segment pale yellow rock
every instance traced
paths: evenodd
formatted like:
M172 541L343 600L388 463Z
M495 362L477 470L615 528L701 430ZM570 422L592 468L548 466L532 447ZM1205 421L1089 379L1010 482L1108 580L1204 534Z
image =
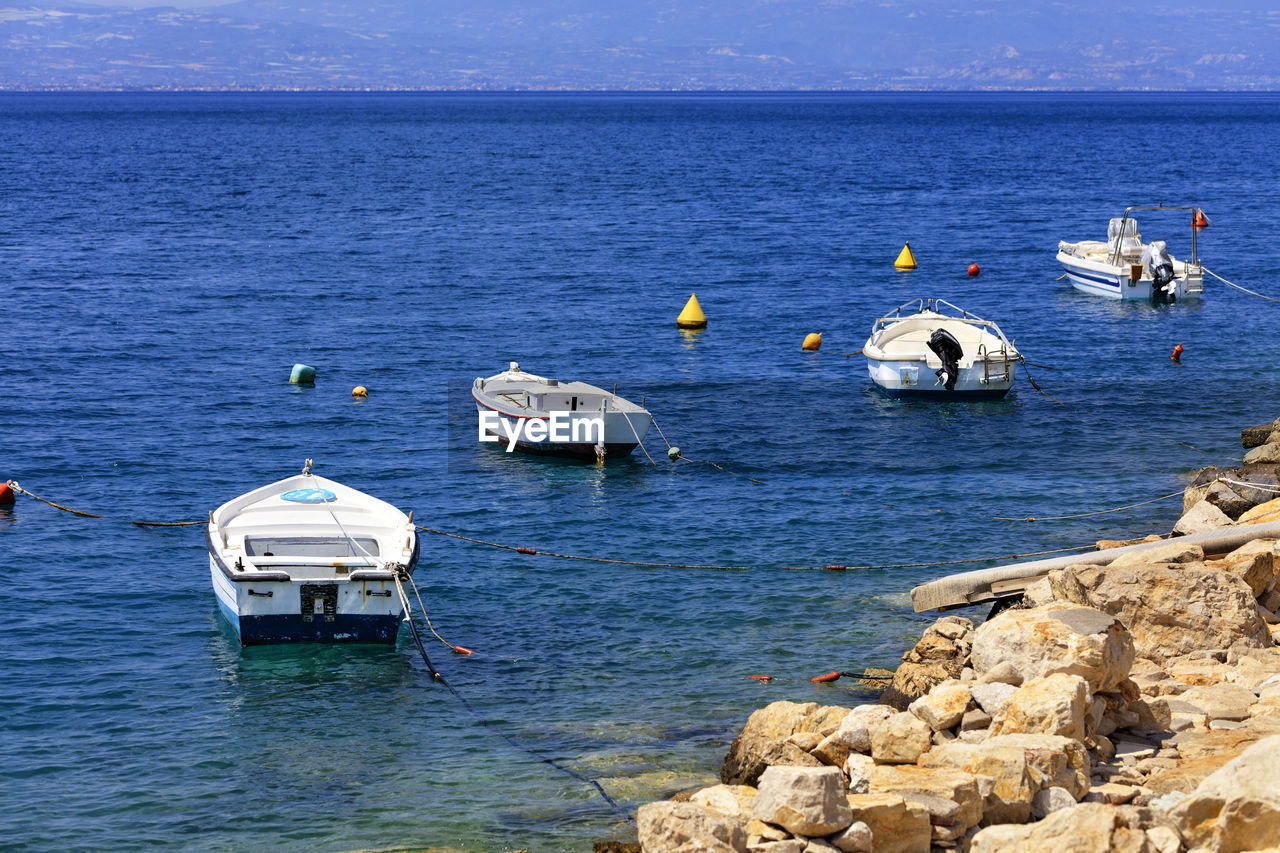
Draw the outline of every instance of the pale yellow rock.
M1201 708L1211 720L1221 720L1238 721L1246 719L1249 715L1248 708L1257 702L1257 696L1251 689L1235 684L1220 683L1209 685L1192 687L1177 698Z
M1141 827L1128 825L1137 822L1136 815L1100 803L1082 803L1074 807L1053 812L1040 822L1022 826L990 826L978 832L972 839L970 853L1111 853L1115 851L1150 853L1146 836Z
M853 820L845 795L846 785L844 777L837 767L784 767L775 766L767 768L760 778L758 790L752 805L751 817L782 827L794 835L823 836L845 829Z
M1213 659L1182 660L1168 665L1169 676L1178 681L1191 686L1197 686L1236 681L1238 677L1237 669Z
M853 820L863 822L870 828L873 838L873 850L877 853L929 853L932 836L932 829L928 810L922 806L909 803L899 794L850 794L847 799L853 815Z
M1220 559L1206 561L1206 567L1227 571L1242 577L1249 586L1255 598L1262 595L1276 579L1276 567L1280 563L1277 559L1277 540L1267 540L1254 540L1229 553Z
M743 823L736 819L712 812L688 802L659 801L642 805L637 812L638 839L644 853L746 853L746 831Z
M1263 523L1280 520L1280 497L1255 506L1243 514L1238 518L1238 523L1242 524Z
M1188 846L1214 853L1280 847L1280 754L1280 736L1273 736L1258 742L1200 783L1190 795L1172 808L1170 813Z
M730 816L750 816L757 789L749 786L719 784L707 787L695 792L689 797L688 801L714 812Z
M972 700L970 689L966 684L942 684L932 689L930 693L912 702L908 709L913 714L928 724L933 731L940 731L952 728L958 724L969 707Z
M821 762L793 743L787 741L790 736L799 732L821 733L827 730L834 731L849 712L849 708L837 706L820 706L816 703L798 703L779 701L752 712L743 730L733 742L721 768L721 781L727 784L754 784L767 766L776 765L803 766L821 766Z
M901 712L870 726L871 754L876 764L914 764L932 745L932 731L928 724L909 712Z
M1084 745L1074 739L1050 735L1011 734L989 738L984 743L973 744L958 741L938 746L922 756L919 763L921 767L958 769L977 776L991 777L990 790L984 794L984 815L988 822L1023 822L1029 818L1034 795L1044 787L1063 787L1077 800L1088 792L1090 761Z
M1121 555L1109 564L1113 568L1141 567L1156 564L1180 564L1201 562L1205 559L1203 550L1199 545L1189 544L1175 539L1164 545Z
M1007 663L1019 674L1021 683L1058 672L1082 676L1094 692L1113 689L1126 678L1134 659L1134 643L1124 625L1109 615L1093 608L1054 604L1025 610L1010 609L985 622L975 631L971 656L973 669L980 676Z
M1088 684L1081 676L1056 673L1023 684L1013 695L1000 718L993 724L992 735L1020 733L1059 735L1083 741L1086 735L1085 716L1092 700Z
M882 765L874 768L871 774L870 793L890 793L902 795L917 794L940 799L957 805L958 809L954 819L961 828L961 834L979 823L983 815L983 798L977 778L973 774L960 770L945 768L925 768L907 765L894 766Z

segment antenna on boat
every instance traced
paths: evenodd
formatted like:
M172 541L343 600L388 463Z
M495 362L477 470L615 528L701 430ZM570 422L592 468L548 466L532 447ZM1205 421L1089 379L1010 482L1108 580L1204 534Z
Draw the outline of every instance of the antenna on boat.
M302 472L303 475L310 475L313 460L308 457L305 461Z

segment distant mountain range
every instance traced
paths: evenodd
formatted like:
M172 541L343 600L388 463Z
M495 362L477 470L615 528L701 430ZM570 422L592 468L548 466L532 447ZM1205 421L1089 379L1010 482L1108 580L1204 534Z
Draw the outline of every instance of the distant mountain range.
M248 0L203 8L118 8L57 1L0 8L0 90L159 89L769 90L886 90L1117 89L1280 90L1280 12L1239 0L1144 10L1089 0L1048 5L1000 0L968 4L945 0L718 0L711 2L560 0L501 2L494 0L372 0Z

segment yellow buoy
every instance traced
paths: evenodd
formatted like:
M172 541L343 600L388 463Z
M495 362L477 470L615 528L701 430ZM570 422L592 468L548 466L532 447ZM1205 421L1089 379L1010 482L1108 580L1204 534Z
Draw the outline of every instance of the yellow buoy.
M353 398L364 398L368 396L368 390L363 386L357 386L351 391Z
M699 304L695 294L691 294L690 298L677 318L677 325L681 328L704 328L707 324L707 320Z
M802 350L809 351L818 351L822 342L822 332L817 333L811 333L806 336L802 345Z
M917 269L917 263L910 247L909 242L905 242L904 246L894 264L895 268L902 269Z

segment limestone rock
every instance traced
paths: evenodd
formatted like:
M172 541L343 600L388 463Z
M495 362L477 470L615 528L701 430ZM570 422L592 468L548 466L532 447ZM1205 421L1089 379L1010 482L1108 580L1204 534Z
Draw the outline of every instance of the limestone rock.
M1248 585L1254 597L1260 596L1275 582L1277 563L1277 542L1273 540L1253 540L1228 554L1221 559L1206 562L1207 568L1223 570L1241 576Z
M771 766L764 771L759 780L758 792L754 800L752 815L755 819L781 826L794 835L823 836L837 832L847 827L853 819L845 794L845 780L839 769L831 767L812 768Z
M878 766L872 771L871 793L892 793L910 797L914 795L940 801L955 808L944 817L937 808L930 808L932 822L961 827L960 834L977 825L983 817L983 797L976 778L973 774L960 770L945 768L926 769L916 766ZM927 803L918 798L915 801L930 807Z
M1225 720L1238 721L1246 719L1249 715L1249 707L1257 701L1257 696L1252 690L1239 685L1221 683L1209 685L1192 687L1179 696L1180 700L1191 704L1200 709L1212 720Z
M1097 853L1120 851L1136 853L1154 853L1145 831L1142 810L1134 809L1123 810L1096 803L1086 803L1051 813L1042 821L1024 826L990 826L974 835L970 849L971 853Z
M639 843L644 853L746 853L747 847L745 826L741 821L709 811L692 803L667 800L645 804L639 808L637 816Z
M689 797L687 801L710 811L733 817L740 817L745 821L750 817L757 790L749 786L734 786L721 784L707 787L694 792Z
M1238 523L1243 524L1261 523L1280 520L1280 498L1273 498L1248 510L1239 517Z
M1247 584L1237 576L1195 564L1118 567L1113 564L1107 567L1075 566L1050 574L1051 580L1060 573L1065 587L1067 575L1079 586L1090 606L1118 618L1126 626L1139 655L1159 664L1196 650L1226 648L1236 643L1263 649L1272 644L1265 622L1258 616L1255 601ZM975 662L984 648L981 628L975 636Z
M870 756L855 752L851 752L846 759L843 766L844 775L848 778L849 792L861 794L870 792L870 782L875 766L875 762Z
M894 794L874 794L848 795L854 821L862 821L870 828L873 838L873 850L877 853L929 853L932 835L929 812L922 806L907 801L904 797Z
M928 724L933 731L940 731L952 728L959 723L969 707L971 696L970 688L964 684L944 684L934 688L930 693L914 701L909 707L910 712Z
M1089 608L1049 605L1025 610L1007 610L980 626L974 634L972 657L974 669L980 674L1004 663L1012 664L1024 681L1059 672L1082 676L1093 691L1110 690L1126 678L1134 657L1134 646L1127 630L1116 619L1101 611Z
M1069 791L1060 787L1048 787L1037 792L1033 799L1031 807L1031 814L1034 819L1039 820L1056 811L1076 806L1076 801Z
M982 710L993 718L997 718L1002 714L1018 688L1011 684L996 682L981 684L975 684L971 686L971 693L974 700Z
M1234 523L1221 509L1206 500L1198 503L1180 517L1173 529L1173 535L1178 536L1190 535L1230 526Z
M871 754L876 764L914 764L924 752L928 751L932 745L932 730L928 724L909 712L901 712L870 726Z
M993 737L980 744L956 742L938 746L920 758L920 766L930 768L953 768L975 775L991 777L994 781L989 793L984 796L984 814L987 822L1023 822L1030 816L1033 797L1044 787L1063 787L1077 800L1089 789L1089 759L1084 746L1079 741L1059 736L1014 734Z
M926 629L918 643L905 653L890 685L879 698L880 702L904 711L912 701L928 693L937 684L950 679L959 679L968 663L973 633L972 621L961 617L949 616L942 618Z
M1280 436L1273 432L1266 443L1255 447L1246 453L1242 461L1247 465L1262 463L1275 463L1280 462Z
M1246 498L1229 485L1221 481L1214 481L1206 490L1204 496L1205 501L1215 506L1231 519L1238 519L1240 515L1255 505L1256 501L1252 501Z
M882 721L895 713L895 709L891 706L880 704L856 706L840 721L837 732L833 733L833 737L839 736L841 744L847 743L850 750L869 754L871 750L869 726Z
M827 840L836 848L847 853L871 853L873 846L873 836L871 828L865 823L861 821L856 821L847 828L831 836Z
M751 714L744 729L733 742L721 770L721 781L726 784L754 785L766 767L772 765L806 766L821 767L821 762L786 739L799 732L822 732L828 729L834 730L848 713L850 709L837 706L820 706L815 703L802 704L780 701L757 710Z
M1003 714L992 729L992 735L1020 733L1059 735L1083 741L1086 735L1085 714L1092 701L1088 684L1081 676L1062 673L1054 674L1027 682L1014 693Z
M1191 795L1172 808L1170 813L1188 846L1213 851L1257 850L1280 847L1280 757L1280 735L1259 741L1198 785Z

